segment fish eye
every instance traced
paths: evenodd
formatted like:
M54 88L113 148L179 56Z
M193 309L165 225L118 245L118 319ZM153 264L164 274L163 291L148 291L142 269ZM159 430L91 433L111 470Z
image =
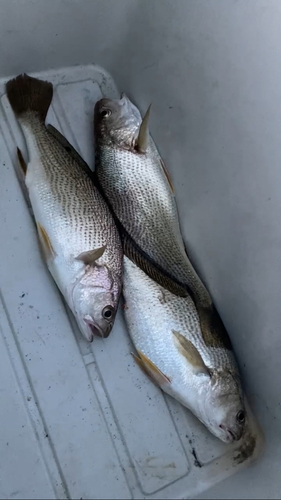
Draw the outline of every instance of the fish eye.
M237 422L241 424L245 422L245 412L241 410L237 413L236 418Z
M106 118L110 116L112 113L112 111L108 108L104 109L102 109L100 113L100 115L103 117L101 118Z
M108 306L104 307L104 308L102 312L103 317L107 320L110 320L112 318L113 314L113 310L112 306Z

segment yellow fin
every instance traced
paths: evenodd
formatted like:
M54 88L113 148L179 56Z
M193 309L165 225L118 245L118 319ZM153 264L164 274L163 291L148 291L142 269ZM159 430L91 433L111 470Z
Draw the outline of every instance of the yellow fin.
M103 254L106 248L106 245L105 245L101 247L90 251L83 252L76 257L76 260L80 260L84 262L86 266L87 265L91 265L94 264L96 260L100 258Z
M203 360L199 352L193 344L180 333L176 331L172 330L174 341L176 346L178 350L187 360L190 365L192 365L193 371L197 374L205 374L210 376L210 373Z
M174 195L174 189L170 175L166 168L164 161L160 157L160 162L167 179L168 182L172 192Z
M171 381L162 371L158 369L156 365L145 356L141 351L137 351L138 355L139 356L137 356L133 354L134 358L138 365L142 370L147 375L152 379L152 381L161 387L163 385L171 382Z
M131 353L136 363L144 374L152 380L153 383L154 381L151 377L149 372L146 369L143 363L140 358L136 354L132 352L133 353Z
M17 154L20 167L24 176L26 175L27 170L27 166L22 154L21 150L18 147L17 149Z
M56 255L49 237L48 234L42 225L38 222L36 222L40 241L43 249L44 255L47 261L50 259L55 257Z
M136 149L141 153L145 153L147 149L148 145L149 137L149 129L148 125L150 112L151 104L150 104L143 118L140 126L139 129L138 137L136 141Z

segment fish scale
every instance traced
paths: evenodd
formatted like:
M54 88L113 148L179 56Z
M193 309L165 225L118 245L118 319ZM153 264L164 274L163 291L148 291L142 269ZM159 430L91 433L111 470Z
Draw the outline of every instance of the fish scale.
M224 348L214 348L206 346L201 330L198 314L193 301L189 298L179 297L166 290L150 278L129 259L125 255L124 260L124 268L123 291L125 302L124 313L132 341L142 361L141 365L166 393L174 397L193 412L212 432L226 442L230 437L224 435L219 425L214 425L211 416L213 410L216 415L215 419L225 412L226 417L221 417L222 425L229 426L240 437L242 429L234 421L239 411L244 411L242 390L237 366L233 354ZM175 333L180 335L194 346L202 360L202 373L195 371L194 362L191 355L188 360L175 342ZM210 401L211 410L205 410L205 401ZM204 365L212 375L208 377L204 370ZM149 366L153 362L152 374ZM165 380L161 373L170 381Z
M129 318L129 323L134 323L134 326L140 320L141 315L150 326L149 331L151 335L144 336L138 333L138 328L131 329L131 335L138 351L144 347L144 351L153 362L157 362L157 350L147 352L146 343L150 343L151 339L155 334L155 339L152 343L160 343L160 337L158 333L154 333L154 327L161 331L161 339L172 335L172 330L176 330L188 339L197 349L207 367L214 370L221 370L227 368L238 374L237 366L233 354L222 348L217 348L207 347L201 332L199 317L195 306L193 302L190 298L178 297L173 294L154 282L134 264L126 257L124 259L124 292L126 303L125 312L125 316ZM163 366L166 370L173 358L167 348L167 358ZM133 300L139 311L138 313L131 304ZM165 299L162 298L164 294Z
M130 335L138 354L135 358L140 367L165 391L192 411L207 427L215 435L226 442L240 439L244 429L245 413L242 390L238 371L232 352L217 342L214 347L207 342L202 332L198 312L192 297L180 297L162 287L145 273L128 258L124 257L123 291L125 299L124 312ZM77 162L90 179L96 180L94 174L80 156L68 142L54 127L49 127L50 131Z
M94 120L95 124L96 158L95 170L100 188L116 218L123 240L124 253L153 279L168 290L180 296L190 296L195 304L199 315L202 332L208 345L223 346L231 350L231 343L225 328L208 291L195 271L186 253L181 233L176 201L170 179L154 142L143 125L147 125L148 112L142 122L140 112L124 94L120 100L101 99L96 105ZM139 141L144 141L145 145L139 145Z
M113 208L115 214L133 239L148 253L150 257L176 276L181 282L186 275L191 281L201 282L192 275L186 262L187 258L180 234L177 209L174 198L171 194L169 185L163 174L160 162L156 163L149 155L138 155L116 148L110 149L106 147L97 150L96 172L103 189ZM200 291L205 299L207 295L204 290ZM149 225L146 223L149 217Z
M141 122L140 113L125 95L120 100L102 99L95 104L96 174L101 189L109 203L118 222L123 239L124 256L124 270L123 289L125 300L124 312L130 334L137 352L136 360L140 367L165 391L191 410L208 428L215 435L226 442L240 439L243 432L246 416L240 379L230 342L210 296L188 259L182 238L175 199L170 180L156 147L147 130L148 111ZM184 295L173 287L173 279L183 285ZM164 280L166 271L169 275L168 282Z
M37 138L37 147L42 161L33 168L31 163L27 172L26 181L30 197L33 201L33 206L38 206L38 212L43 215L43 221L53 242L55 251L62 252L66 257L77 256L83 251L91 250L106 244L109 238L113 239L113 246L109 245L100 259L99 264L108 263L113 272L118 272L118 262L114 250L114 244L118 244L119 238L110 214L104 201L98 191L93 189L92 183L85 173L81 171L76 162L69 157L65 151L58 143L54 143L53 139L48 133L44 125L40 126L36 121L29 121L29 129ZM52 156L47 154L52 147Z
M92 341L95 334L104 337L108 336L113 326L122 285L122 247L116 226L106 203L88 176L79 166L75 160L69 156L63 147L48 131L45 125L45 119L52 97L52 84L23 75L7 82L7 97L21 125L26 141L30 160L27 167L22 165L24 161L19 151L20 163L26 173L25 180L32 209L39 233L39 237L48 268L71 310L75 316L81 331L87 340Z

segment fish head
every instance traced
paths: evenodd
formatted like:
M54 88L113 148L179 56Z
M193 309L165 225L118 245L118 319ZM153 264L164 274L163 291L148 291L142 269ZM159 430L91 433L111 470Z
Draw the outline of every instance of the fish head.
M167 388L162 388L168 392L189 408L214 435L223 441L229 443L241 439L245 426L246 416L240 379L236 369L234 360L230 352L228 355L229 364L227 368L212 368L206 364L200 352L192 342L184 335L177 331L173 330L173 336L174 344L181 359L182 367L175 375L171 377L171 385L166 385ZM217 352L216 356L226 356L225 352Z
M94 121L95 135L97 142L109 145L114 145L123 149L134 149L139 130L142 120L141 115L138 109L123 92L120 100L114 99L103 98L96 103L94 113Z
M86 266L85 272L81 279L75 285L72 292L72 298L73 310L81 331L85 338L91 343L96 335L103 338L108 337L112 329L117 311L120 292L120 285L118 285L118 281L114 279L106 266Z
M229 371L223 370L220 372L212 373L209 388L205 393L204 398L201 399L201 408L199 408L200 418L213 434L224 442L229 443L240 440L244 431L246 420L246 414L240 382L236 376Z

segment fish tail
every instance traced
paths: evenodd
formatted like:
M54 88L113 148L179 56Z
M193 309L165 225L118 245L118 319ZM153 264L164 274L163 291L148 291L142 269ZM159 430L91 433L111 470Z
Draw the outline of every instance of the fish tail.
M40 120L44 122L50 105L52 100L53 92L53 85L49 82L43 81L29 76L25 74L23 74L7 82L6 87L7 97L16 116L21 117L29 112L33 112L37 114Z

